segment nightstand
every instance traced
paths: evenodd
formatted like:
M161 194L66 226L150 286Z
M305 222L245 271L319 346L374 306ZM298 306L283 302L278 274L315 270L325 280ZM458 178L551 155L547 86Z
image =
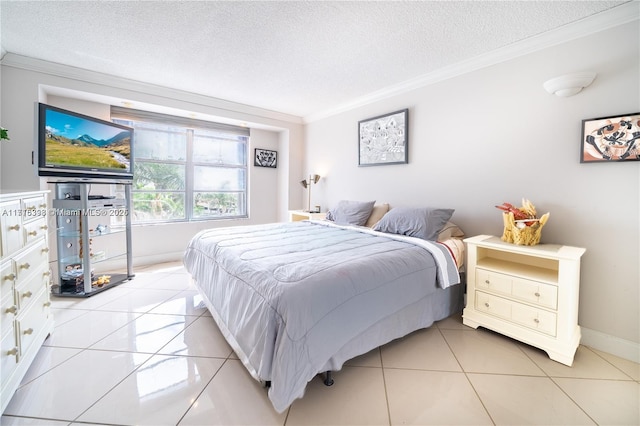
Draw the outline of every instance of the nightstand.
M578 322L578 311L581 255L587 250L582 248L559 245L540 244L533 246L516 245L503 242L499 237L481 235L463 240L467 246L467 300L463 315L463 323L473 328L484 327L544 350L552 360L571 366L581 338L581 332Z
M314 213L308 212L301 210L290 210L289 213L289 221L291 222L305 220L324 220L326 216L326 212L320 213Z

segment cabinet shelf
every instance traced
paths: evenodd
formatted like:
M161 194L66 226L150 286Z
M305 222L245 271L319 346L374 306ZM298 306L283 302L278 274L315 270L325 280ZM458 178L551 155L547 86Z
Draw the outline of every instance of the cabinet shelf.
M503 273L557 285L558 281L558 269L549 269L530 265L522 263L514 262L496 258L489 257L478 260L477 267Z

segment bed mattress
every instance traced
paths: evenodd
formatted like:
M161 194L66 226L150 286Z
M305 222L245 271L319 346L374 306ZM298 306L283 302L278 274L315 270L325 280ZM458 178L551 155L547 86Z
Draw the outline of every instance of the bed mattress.
M414 238L380 233L362 228L338 226L329 222L304 221L203 230L190 241L184 256L184 263L223 334L252 376L258 380L271 382L269 397L275 409L281 413L297 398L302 397L307 383L318 373L327 369L339 369L344 361L447 316L460 306L459 278L455 262L445 245Z

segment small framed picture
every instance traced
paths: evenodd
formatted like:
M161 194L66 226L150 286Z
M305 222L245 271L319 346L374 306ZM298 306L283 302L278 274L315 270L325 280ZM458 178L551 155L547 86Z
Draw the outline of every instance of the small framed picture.
M359 166L369 166L395 164L404 164L408 163L408 109L398 111L360 121L358 122L359 134Z
M582 120L582 138L580 146L580 163L636 161L640 161L640 112L637 113L589 119Z
M256 148L255 151L254 162L254 166L276 168L277 166L277 151Z

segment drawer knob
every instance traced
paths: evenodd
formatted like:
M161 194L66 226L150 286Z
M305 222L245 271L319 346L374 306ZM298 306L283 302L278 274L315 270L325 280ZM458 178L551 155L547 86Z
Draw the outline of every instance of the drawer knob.
M46 208L47 206L47 205L45 202L44 204L40 204L39 207L42 208Z
M533 294L537 297L540 297L542 295L538 292L536 292Z
M23 263L25 264L21 264L19 268L22 269L28 269L30 268L30 264L28 263Z
M489 285L490 284L490 280L486 279L485 282L485 284Z
M28 232L28 235L31 236L35 236L37 235L37 231L35 230Z
M49 276L51 275L51 271L45 271L47 272L43 272L43 276Z
M18 349L19 348L15 347L8 351L7 350L7 355L12 356L14 356L18 354Z
M8 230L16 230L16 231L20 230L20 225L18 224L11 226L8 227Z
M484 303L485 307L489 308L488 307L490 306L488 302L486 302Z
M42 305L45 307L49 307L51 306L51 302L49 301L46 302Z
M31 335L32 334L34 330L31 328L29 328L25 330L24 329L23 334L27 335Z
M24 293L23 296L25 298L30 298L32 296L32 292L30 291L28 291Z
M535 318L534 321L536 324L539 324L540 322L541 321L537 318Z
M40 251L43 253L47 253L49 252L49 248L47 247L44 248Z
M15 274L12 273L2 278L5 280L11 281L15 280L16 277Z
M48 230L48 226L46 225L44 225L39 228L43 230Z
M17 307L15 305L10 307L5 310L6 313L10 313L15 314L17 311Z

